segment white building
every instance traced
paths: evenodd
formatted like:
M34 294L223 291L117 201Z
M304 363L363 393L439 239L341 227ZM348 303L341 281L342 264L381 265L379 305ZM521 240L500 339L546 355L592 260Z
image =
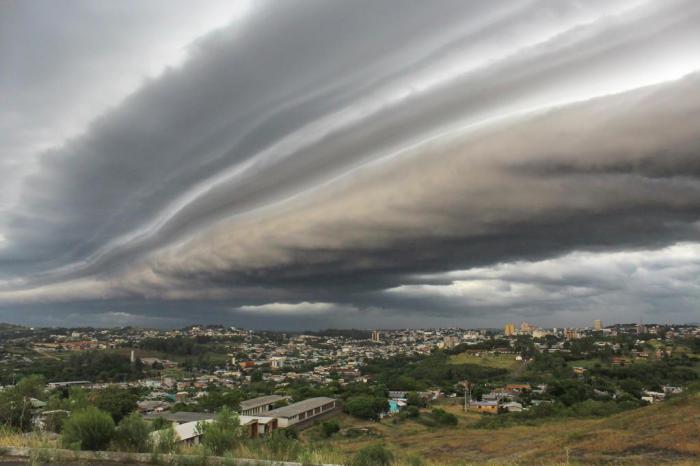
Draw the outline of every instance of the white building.
M253 415L263 414L267 415L267 412L273 409L274 404L287 399L287 397L278 395L269 395L265 396L259 397L253 399L242 401L240 404L240 414L252 416Z
M263 416L267 417L276 418L278 422L278 426L282 428L290 426L302 421L319 416L336 408L336 399L325 397L315 397L272 410L266 412Z

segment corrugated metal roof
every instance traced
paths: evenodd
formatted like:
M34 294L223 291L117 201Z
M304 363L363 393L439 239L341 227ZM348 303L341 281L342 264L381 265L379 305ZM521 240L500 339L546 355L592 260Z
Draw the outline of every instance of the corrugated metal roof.
M205 420L214 419L217 415L213 413L187 412L165 412L161 413L143 415L144 419L151 420L158 418L162 418L168 421L182 423Z
M267 395L248 400L242 401L240 405L241 410L246 410L265 405L274 403L282 400L286 398L279 395Z
M317 397L305 400L265 412L263 416L270 417L282 417L289 418L304 412L324 405L336 401L335 399L327 397Z

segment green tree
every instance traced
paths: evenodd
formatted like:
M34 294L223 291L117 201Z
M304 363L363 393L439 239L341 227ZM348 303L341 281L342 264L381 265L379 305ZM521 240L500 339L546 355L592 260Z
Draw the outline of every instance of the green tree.
M388 400L384 398L369 396L356 396L348 399L345 406L348 413L353 416L363 419L379 420L381 413L388 411Z
M43 377L34 375L21 379L15 386L0 392L0 423L17 428L23 431L29 431L32 427L32 398L45 398L44 385L45 385Z
M424 407L425 407L425 401L417 392L414 391L410 392L406 395L406 401L408 406L414 406L419 408Z
M215 420L211 422L200 422L197 426L198 431L202 434L202 442L207 450L213 454L219 456L233 449L242 437L242 431L239 420L238 415L229 408L225 406L218 414Z
M114 443L117 448L122 451L137 452L147 452L150 448L150 430L148 425L139 414L134 412L122 419L116 428L114 436Z
M135 410L137 406L138 395L127 389L123 389L111 386L101 390L96 390L91 393L91 398L95 406L104 411L109 412L116 424L127 415Z
M78 448L84 450L101 450L105 449L112 439L115 431L115 425L113 419L109 414L94 407L89 407L75 412L64 422L62 437L61 441L64 446L72 448Z

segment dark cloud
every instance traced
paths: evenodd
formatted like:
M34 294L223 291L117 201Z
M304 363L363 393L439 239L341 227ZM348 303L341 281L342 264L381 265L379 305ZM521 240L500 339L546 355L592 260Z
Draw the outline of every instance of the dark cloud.
M88 125L83 134L42 153L31 174L22 177L16 203L0 222L0 302L4 306L66 306L76 302L97 321L120 316L126 321L144 314L154 326L199 319L292 326L295 313L312 325L350 325L359 318L369 323L419 325L456 322L468 317L487 324L518 312L554 321L570 311L614 305L622 317L625 300L599 300L605 286L591 276L574 285L538 276L535 283L514 284L502 278L490 292L512 298L482 306L459 294L395 292L446 287L438 273L565 256L573 251L593 251L612 265L615 252L639 249L667 251L666 245L697 240L700 200L696 122L700 112L699 76L680 77L700 68L700 4L679 0L671 2L463 2L254 2L245 17L189 45L187 62L150 81ZM673 304L681 316L696 292L690 287ZM31 81L3 84L16 93L45 85ZM29 114L29 105L16 98L17 112ZM112 303L127 303L122 310L107 310ZM621 297L636 291L615 289ZM199 309L198 315L176 309Z

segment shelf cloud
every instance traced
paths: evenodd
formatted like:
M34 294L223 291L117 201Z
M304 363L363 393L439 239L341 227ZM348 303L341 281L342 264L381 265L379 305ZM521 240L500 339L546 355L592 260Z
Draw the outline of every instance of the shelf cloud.
M209 2L188 27L187 4L122 2L117 6L89 4L7 3L0 7L0 61L17 64L0 82L6 100L0 118L0 320L56 325L65 317L83 322L169 326L198 321L271 328L467 325L500 326L505 318L533 318L543 325L587 322L593 318L691 321L697 311L700 222L700 146L696 123L700 115L700 4L693 1L517 1L509 3L441 0L437 2L369 1ZM71 28L75 37L44 27L48 19L77 17L94 18ZM32 31L54 37L44 48L33 41Z

